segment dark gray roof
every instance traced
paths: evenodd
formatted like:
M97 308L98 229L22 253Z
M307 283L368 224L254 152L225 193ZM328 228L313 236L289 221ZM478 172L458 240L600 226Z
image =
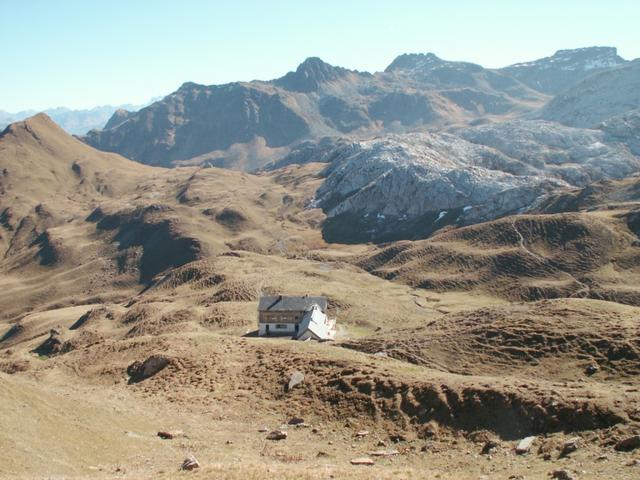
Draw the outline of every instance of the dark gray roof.
M260 298L258 309L260 311L307 311L313 304L317 304L320 308L322 312L326 312L327 305L327 301L326 297L320 296L264 296Z

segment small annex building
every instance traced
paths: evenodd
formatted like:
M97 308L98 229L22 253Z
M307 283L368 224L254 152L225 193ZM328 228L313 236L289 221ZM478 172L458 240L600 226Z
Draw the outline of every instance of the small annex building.
M327 298L320 296L289 296L277 295L275 296L264 296L260 298L258 306L258 316L259 336L289 336L295 339L302 340L312 339L321 341L334 339L336 332L335 320L327 318Z

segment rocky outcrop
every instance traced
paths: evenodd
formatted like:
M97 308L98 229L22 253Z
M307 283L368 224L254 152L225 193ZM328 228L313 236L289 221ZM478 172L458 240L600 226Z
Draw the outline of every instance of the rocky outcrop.
M632 155L622 144L603 144L604 133L600 131L575 129L544 122L512 122L466 129L459 132L461 137L450 134L415 134L391 135L373 140L356 142L338 141L331 150L326 142L318 146L317 156L309 145L297 153L297 160L330 161L324 172L326 179L318 190L313 206L320 207L329 215L323 230L327 241L384 241L402 238L422 238L449 224L461 225L475 223L526 210L537 204L547 194L573 186L583 186L599 179L620 178L640 170L640 159Z
M581 82L552 99L537 115L541 118L554 121L570 126L591 128L612 117L640 108L640 60L636 60L623 66L606 70L588 77Z
M540 121L513 121L486 125L461 130L457 132L462 138L474 143L494 148L521 164L521 169L511 171L516 174L550 175L561 179L574 186L582 186L595 181L610 178L621 178L640 170L640 159L631 154L621 143L606 143L614 139L599 130L580 129L567 127L552 122Z
M515 64L499 70L536 90L550 94L557 94L573 86L590 75L615 67L624 65L628 62L619 56L615 47L591 47L569 50L559 50L554 55L533 61Z
M147 358L144 362L136 361L127 367L127 374L130 376L129 383L137 383L153 376L165 368L174 361L172 358L159 354L154 354Z
M308 93L309 92L317 91L322 84L336 80L348 74L350 70L340 67L336 67L329 64L316 57L310 57L298 66L295 72L289 72L283 77L274 81L273 83L286 89L291 91Z
M635 109L613 117L605 121L597 127L605 133L605 140L609 142L617 142L626 144L634 155L640 155L640 109Z
M336 159L326 170L326 180L318 190L315 205L323 208L328 215L324 233L328 241L360 241L418 237L426 235L450 223L467 223L494 218L527 206L543 193L568 184L556 178L533 175L516 175L509 172L514 161L497 151L483 146L475 145L452 135L407 134L337 146L333 155Z

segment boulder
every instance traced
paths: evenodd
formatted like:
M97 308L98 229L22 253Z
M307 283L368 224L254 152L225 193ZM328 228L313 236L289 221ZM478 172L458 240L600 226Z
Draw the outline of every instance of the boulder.
M497 441L493 440L487 440L483 446L482 451L481 449L481 454L488 455L494 452L495 450L498 446L499 445Z
M591 376L598 372L599 370L599 366L595 364L591 364L585 367L585 374L589 376Z
M185 436L184 432L183 432L179 430L174 430L176 431L159 431L156 435L162 439L171 439L183 437Z
M561 456L566 456L575 451L578 449L581 441L580 437L573 437L566 441L563 445L561 449Z
M634 450L640 446L640 435L634 435L624 438L617 442L615 446L615 450L620 451L630 451Z
M299 371L295 371L291 376L289 381L287 385L287 390L289 391L304 381L304 374Z
M286 439L288 436L287 432L282 430L274 430L269 433L266 438L268 440L278 441Z
M200 468L200 464L196 458L192 455L189 455L183 462L181 468L183 470L190 471L195 469Z
M515 450L517 454L521 455L529 453L530 449L531 449L532 445L536 438L535 436L529 436L519 441L517 445Z
M158 354L149 356L144 362L137 361L131 364L127 369L127 373L130 377L129 383L136 383L151 377L162 370L171 363L172 359L164 355Z
M551 477L552 479L563 480L575 480L575 477L568 470L564 469L558 469L560 470L555 470L551 472Z

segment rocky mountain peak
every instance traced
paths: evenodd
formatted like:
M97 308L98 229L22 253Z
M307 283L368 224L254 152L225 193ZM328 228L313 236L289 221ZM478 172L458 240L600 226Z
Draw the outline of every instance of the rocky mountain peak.
M470 62L452 61L444 60L433 53L419 54L404 54L397 57L385 70L386 73L401 71L419 72L424 74L428 74L434 71L441 70L455 70L469 72L475 72L483 70L481 66Z
M507 68L521 69L534 67L545 68L561 68L567 70L581 70L586 71L590 70L614 67L626 63L626 60L617 55L617 49L614 47L586 47L586 48L558 50L553 56L544 58L531 62L526 62L513 65Z
M307 92L316 91L322 83L333 81L350 72L346 69L333 66L316 57L309 57L297 67L296 71L287 73L284 77L277 79L274 83L288 90L300 92Z
M605 68L618 66L627 62L617 54L617 48L613 47L587 47L585 48L559 50L551 57L557 61L562 60L568 62L574 62L586 70L597 68Z
M398 56L393 61L385 70L386 73L402 70L427 70L445 63L447 63L433 53L430 52L425 54L420 53L404 54Z
M502 70L518 79L531 87L543 92L556 94L574 85L592 73L627 64L626 60L618 56L616 47L586 47L587 48L557 50L554 55L529 62L518 63L507 67Z
M109 119L105 125L103 129L108 129L113 128L119 125L128 119L133 113L123 108L118 108Z
M175 93L188 93L205 86L194 82L188 81L182 84Z

